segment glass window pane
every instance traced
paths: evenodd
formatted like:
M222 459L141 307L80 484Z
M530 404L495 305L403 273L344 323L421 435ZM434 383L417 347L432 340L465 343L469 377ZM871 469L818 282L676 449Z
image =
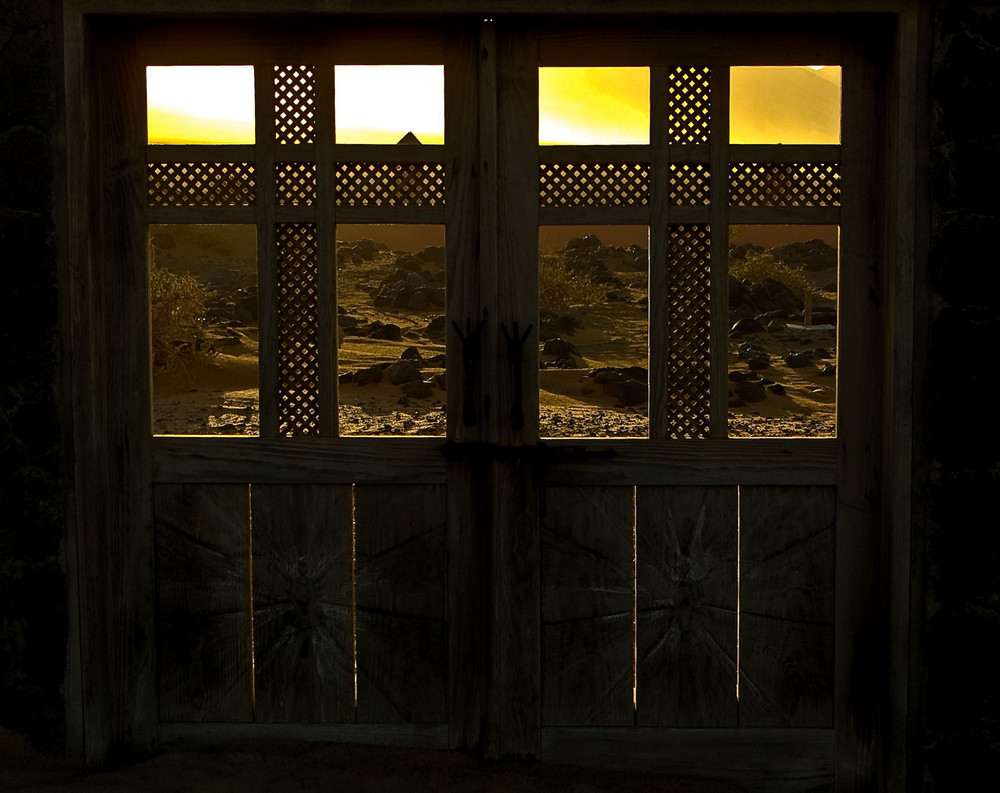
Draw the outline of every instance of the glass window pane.
M737 66L730 69L730 142L736 144L838 144L840 140L841 92L841 68L837 66Z
M648 437L648 229L644 226L546 226L539 229L539 379L540 433L542 437Z
M336 65L335 72L336 143L345 144L441 144L444 140L444 70L442 65Z
M341 435L444 435L446 431L445 399L446 289L445 229L438 225L341 225L337 226L339 426Z
M729 336L729 437L830 437L836 435L837 303L839 231L836 226L777 226L753 225L730 227Z
M251 225L170 225L150 225L148 247L153 387L153 434L259 435L258 322L256 228Z
M251 144L255 142L254 71L252 66L149 66L146 70L147 100L147 139L149 144Z
M616 144L649 144L649 69L645 67L541 67L539 71L539 143L544 144L611 145Z

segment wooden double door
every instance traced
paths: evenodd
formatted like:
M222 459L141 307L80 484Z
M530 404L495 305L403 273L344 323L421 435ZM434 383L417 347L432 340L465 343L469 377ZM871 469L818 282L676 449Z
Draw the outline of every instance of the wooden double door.
M779 775L793 789L832 781L836 719L853 709L844 686L857 672L865 603L874 585L865 555L873 515L864 502L878 430L869 368L881 318L865 297L877 275L870 248L878 239L864 108L873 104L862 59L838 31L699 29L655 24L592 25L501 19L330 27L237 25L216 39L211 24L158 23L116 32L118 82L101 99L135 109L145 64L247 62L258 71L256 144L215 149L145 146L141 121L121 122L122 152L146 152L117 181L133 208L122 218L109 211L104 237L142 260L148 224L235 222L256 224L260 281L260 431L257 437L151 436L147 409L125 419L126 435L135 440L134 515L147 517L149 546L135 553L153 570L149 607L155 675L142 674L161 741L269 732L474 749L486 756L654 763L689 774L706 768L759 786ZM840 320L853 328L838 339L838 431L823 438L729 438L728 433L728 229L738 223L823 224L840 226ZM338 420L336 228L345 224L438 223L446 227L447 431L445 437L356 437ZM648 428L640 438L540 438L538 249L541 226L640 225L648 228ZM817 63L843 65L844 141L836 146L732 146L727 135L730 65ZM333 137L329 66L360 62L443 63L445 144L420 148L340 145ZM539 146L539 66L645 66L650 72L650 143L612 146ZM223 206L188 197L164 202L156 180L172 166L205 165L206 156L253 165L255 190ZM406 201L341 185L346 165L413 166L441 182L435 198ZM789 199L762 177L765 201L735 202L738 163L765 163L785 181L803 163L818 163L837 184L832 194L803 187ZM283 141L276 74L288 65L308 67L316 134L304 143ZM283 329L282 274L294 265L319 284L295 339ZM278 178L289 161L314 168L313 200L282 201ZM142 317L144 270L121 274L119 311ZM124 365L136 378L121 394L149 405L147 361ZM592 188L617 168L637 184L630 195ZM286 362L300 353L318 362L303 381L287 375ZM694 139L678 138L673 121L694 118L703 129ZM287 241L300 232L311 239L305 247Z

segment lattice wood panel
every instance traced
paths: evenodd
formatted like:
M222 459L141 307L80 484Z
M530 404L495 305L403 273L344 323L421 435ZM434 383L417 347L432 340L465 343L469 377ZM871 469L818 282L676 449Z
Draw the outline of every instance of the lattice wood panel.
M277 256L278 402L279 434L287 436L318 434L319 428L319 299L317 233L314 223L293 224L278 224L276 228Z
M315 139L315 117L316 95L315 67L304 65L275 65L274 70L274 89L275 137L277 142L287 144L298 144L313 143Z
M708 438L710 430L710 365L711 347L710 324L710 231L708 226L678 226L670 227L668 275L667 377L668 431L671 438Z
M445 201L444 165L436 163L339 163L335 170L336 190L336 204L341 205L386 206L434 206L443 205Z
M668 123L667 127L668 143L675 144L691 144L708 143L710 139L711 101L711 71L709 67L698 66L674 67L669 74L668 89Z
M254 204L256 194L253 163L221 162L173 162L169 163L149 163L147 168L148 202L149 206L192 206L199 207L222 206L248 206Z
M591 206L642 206L649 203L649 168L646 164L587 163L581 164L540 165L540 207Z
M704 206L710 204L710 173L707 165L697 164L671 163L669 168L670 190L670 203L679 206Z
M835 164L818 163L736 163L730 166L730 204L740 206L840 206L840 179L839 166Z
M289 163L275 163L275 191L276 199L279 205L309 205L315 203L317 199L316 166L314 163L293 162Z

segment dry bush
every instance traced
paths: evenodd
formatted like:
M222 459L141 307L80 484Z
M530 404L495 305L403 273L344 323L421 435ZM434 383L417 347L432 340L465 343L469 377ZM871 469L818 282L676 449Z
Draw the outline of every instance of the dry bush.
M791 267L784 262L775 259L772 253L765 252L747 252L744 259L730 259L730 274L739 280L748 280L753 283L758 283L766 279L772 279L780 282L789 288L797 296L813 293L814 289L805 276L804 270Z
M594 283L587 274L569 266L562 255L554 254L546 254L539 257L539 304L552 309L566 310L573 308L588 308L603 302L608 288L604 285Z
M154 265L150 269L150 304L152 353L154 368L165 371L187 370L191 365L204 365L211 362L215 354L214 349L203 346L201 328L206 311L205 302L213 294L189 274L179 275Z

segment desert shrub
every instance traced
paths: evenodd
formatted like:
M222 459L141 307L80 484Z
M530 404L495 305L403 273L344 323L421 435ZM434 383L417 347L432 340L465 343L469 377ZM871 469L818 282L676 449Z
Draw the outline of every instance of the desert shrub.
M205 347L202 342L201 324L206 312L206 300L213 295L208 289L189 274L180 275L154 265L150 269L150 305L152 354L154 367L168 371L185 370L192 365L203 365L209 363L215 355L214 350Z
M743 259L730 259L730 274L739 280L748 280L753 283L757 283L767 279L772 279L780 282L789 288L797 297L814 291L802 269L791 267L784 262L775 259L772 253L748 251Z
M594 283L586 273L569 266L562 255L544 254L539 258L539 305L554 309L589 308L602 302L607 290L606 286Z

